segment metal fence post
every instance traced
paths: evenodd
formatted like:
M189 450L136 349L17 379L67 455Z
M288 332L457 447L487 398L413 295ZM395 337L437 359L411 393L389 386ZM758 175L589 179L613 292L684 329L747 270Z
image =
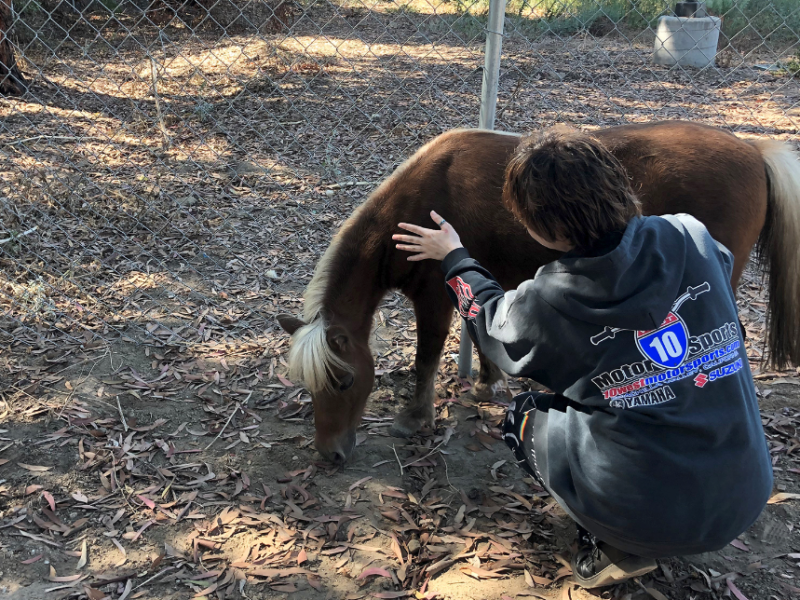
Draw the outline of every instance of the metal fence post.
M483 75L479 123L479 128L490 130L494 128L503 33L505 16L506 0L490 0L489 16L486 32L485 61ZM458 372L460 377L470 376L472 372L472 342L467 332L466 323L462 318L458 365Z
M506 4L506 0L491 0L487 28L486 42L479 124L479 128L492 130L494 126L498 86Z

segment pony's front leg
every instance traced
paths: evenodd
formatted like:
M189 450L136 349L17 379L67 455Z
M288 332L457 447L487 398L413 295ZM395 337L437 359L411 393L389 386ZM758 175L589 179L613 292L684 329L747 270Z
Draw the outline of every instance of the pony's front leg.
M453 312L452 306L441 284L441 279L424 286L424 294L413 298L417 323L417 348L415 361L416 375L416 384L413 396L406 407L396 416L390 434L400 437L408 437L415 434L424 424L433 427L435 418L434 400L435 396L434 386L442 350L448 334Z

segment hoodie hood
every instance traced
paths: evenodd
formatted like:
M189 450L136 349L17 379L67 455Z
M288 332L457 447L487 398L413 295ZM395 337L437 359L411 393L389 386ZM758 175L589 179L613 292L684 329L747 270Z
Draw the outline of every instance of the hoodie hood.
M567 253L558 260L542 267L537 274L537 291L545 301L557 310L584 322L631 330L649 330L658 327L666 318L679 291L687 257L685 226L680 220L670 217L637 217L630 221L618 245L608 253L596 257L574 256Z

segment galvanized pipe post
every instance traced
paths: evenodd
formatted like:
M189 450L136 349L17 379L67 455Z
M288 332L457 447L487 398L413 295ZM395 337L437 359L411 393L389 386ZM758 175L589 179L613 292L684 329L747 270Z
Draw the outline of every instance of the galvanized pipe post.
M506 0L490 0L489 16L486 33L485 60L484 64L479 123L479 129L494 129L501 54L506 4ZM466 322L462 318L458 366L459 377L466 377L472 374L472 342L467 332Z

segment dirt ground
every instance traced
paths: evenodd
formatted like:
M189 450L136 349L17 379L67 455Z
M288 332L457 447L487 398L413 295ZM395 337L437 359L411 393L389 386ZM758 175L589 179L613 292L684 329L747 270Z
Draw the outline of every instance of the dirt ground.
M178 599L238 597L256 599L446 598L451 600L517 598L787 599L800 596L800 380L795 372L771 373L758 366L766 303L759 273L749 269L738 293L777 483L773 500L754 527L720 552L666 560L654 574L597 593L572 587L568 562L574 529L552 499L514 466L497 430L508 396L477 404L470 396L471 380L456 377L457 330L452 331L438 378L437 428L409 441L388 437L388 425L413 385L414 319L401 295L387 295L374 320L377 376L352 461L340 469L324 462L313 448L313 416L308 393L285 377L288 340L273 319L280 312L300 312L303 288L334 230L392 168L433 136L452 127L477 125L482 47L468 26L383 4L370 11L316 4L296 19L291 34L164 28L170 43L153 51L158 93L153 93L151 62L122 26L108 26L85 47L27 48L23 68L34 82L30 95L0 101L0 204L5 242L0 252L0 598ZM786 52L746 44L726 51L719 68L700 72L649 66L651 39L628 32L521 36L513 30L505 42L497 127L522 132L561 121L587 127L685 117L726 127L745 137L760 135L795 140L800 114L799 80L762 68Z

